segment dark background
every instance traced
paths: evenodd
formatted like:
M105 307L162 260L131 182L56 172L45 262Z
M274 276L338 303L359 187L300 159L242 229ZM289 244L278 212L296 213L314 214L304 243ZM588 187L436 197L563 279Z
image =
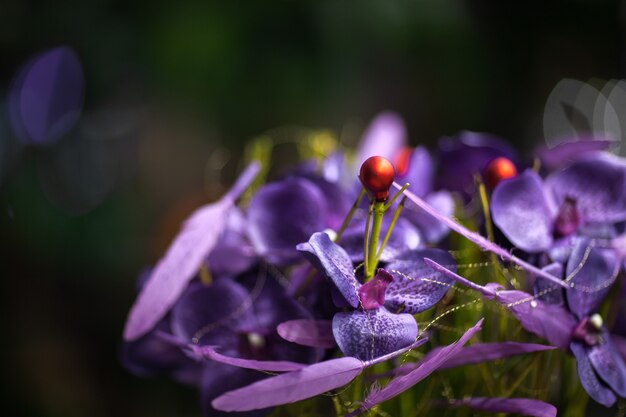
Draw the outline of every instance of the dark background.
M151 416L198 415L196 393L165 379L141 380L122 370L117 358L124 319L134 298L135 279L140 269L159 258L187 212L216 197L232 179L245 142L274 127L289 125L330 128L353 142L371 117L385 108L397 111L406 119L412 143L433 145L438 137L467 129L496 133L524 150L541 143L543 104L554 85L565 76L582 80L624 77L624 5L622 1L496 1L416 0L275 2L55 1L3 0L0 6L0 92L6 92L16 70L33 54L62 44L77 50L86 75L85 106L81 120L100 141L83 142L77 130L50 147L18 147L4 118L0 124L0 283L1 361L5 387L0 393L3 415L64 416Z

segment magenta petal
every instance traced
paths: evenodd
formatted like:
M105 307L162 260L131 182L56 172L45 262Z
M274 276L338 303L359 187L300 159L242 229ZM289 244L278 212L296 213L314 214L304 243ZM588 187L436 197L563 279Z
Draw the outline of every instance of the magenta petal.
M454 357L480 328L483 320L481 319L476 325L469 329L455 342L442 348L427 361L422 362L421 366L407 374L393 379L382 389L371 392L365 399L361 408L350 415L357 415L379 404L400 394L413 386L425 378L445 364L449 358Z
M503 181L496 186L492 196L491 206L493 221L509 240L516 246L529 253L543 252L549 248L553 242L552 234L554 213L550 206L544 193L544 187L541 179L534 171L528 170L516 177Z
M265 408L278 405L291 403L312 397L340 387L350 382L363 371L364 365L361 360L350 357L344 357L315 364L299 370L268 378L250 385L225 393L212 401L212 406L218 410L229 411L246 411Z
M621 357L616 351L612 345L608 331L604 328L602 335L603 339L603 343L588 348L588 357L596 373L600 379L610 387L621 397L626 397L626 365Z
M181 231L172 243L164 257L157 264L130 311L124 331L124 340L134 340L146 333L162 318L178 299L189 282L196 274L202 263L216 245L223 230L228 213L233 206L236 199L248 186L255 178L260 168L259 164L255 162L250 164L241 175L228 193L218 202L204 206L194 212L185 222Z
M385 268L392 274L394 279L388 286L385 298L386 306L392 311L399 311L414 314L427 310L440 301L452 285L453 281L448 275L433 269L425 263L424 258L433 258L439 263L455 269L456 265L452 257L448 252L438 249L423 249L409 252L402 257L389 263Z
M385 292L389 284L393 281L393 277L388 272L381 268L372 279L361 286L358 291L361 307L366 310L376 309L384 304L385 300Z
M581 214L584 221L590 223L597 222L601 223L622 221L626 220L626 198L624 197L626 188L626 164L623 159L607 153L597 152L580 159L565 169L554 173L546 179L546 185L559 207L567 198L575 200L577 208Z
M332 322L324 320L309 320L301 319L299 320L292 320L284 322L278 325L277 330L279 335L285 340L305 346L325 348L333 348L337 346L332 332Z
M492 398L478 397L456 401L449 406L453 407L466 406L473 409L495 413L512 413L526 416L537 417L556 417L557 413L557 408L548 403L538 400L523 398L500 398L496 397Z
M297 249L305 255L319 270L327 275L333 282L339 291L350 305L355 308L359 306L358 289L361 285L356 279L354 275L352 263L348 255L343 248L332 242L330 238L326 233L320 232L313 234L307 243L298 245Z
M617 276L621 266L616 251L594 247L591 241L587 239L577 239L567 265L566 272L567 276L574 275L569 282L574 286L566 291L566 297L570 310L580 319L596 311L604 299Z
M352 356L364 360L370 360L407 346L416 341L418 330L418 326L413 316L409 314L393 314L382 307L374 310L364 311L359 310L345 313L337 313L333 318L333 333L340 349L347 356Z
M370 123L362 137L358 146L356 163L359 164L357 167L368 158L372 156L382 156L393 162L395 156L402 148L406 146L407 138L406 128L402 119L398 114L391 112L384 112L378 114Z
M616 401L616 397L612 390L602 383L598 378L592 367L590 360L589 360L585 346L578 342L574 342L570 344L570 348L576 359L578 374L581 384L590 397L599 403L607 407L611 407Z

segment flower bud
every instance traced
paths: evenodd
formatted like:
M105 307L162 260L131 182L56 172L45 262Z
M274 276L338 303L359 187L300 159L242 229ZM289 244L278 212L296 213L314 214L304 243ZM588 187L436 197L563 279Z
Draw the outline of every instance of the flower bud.
M388 197L390 188L393 182L395 174L394 168L390 161L383 157L379 156L372 156L365 161L361 166L359 178L362 184L369 192L373 194L375 200L380 202L385 201Z
M488 186L492 189L501 181L515 176L517 175L517 170L515 166L508 158L503 157L499 157L492 160L487 166L484 172L485 180Z

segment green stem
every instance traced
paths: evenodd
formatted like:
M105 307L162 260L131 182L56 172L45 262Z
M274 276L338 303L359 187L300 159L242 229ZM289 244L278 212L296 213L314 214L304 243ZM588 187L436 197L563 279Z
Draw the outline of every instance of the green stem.
M368 265L366 277L366 281L370 280L373 276L377 265L377 260L376 253L377 255L379 237L382 225L382 221L385 210L385 202L375 202L373 205L373 216L371 236L369 244Z
M380 248L377 253L376 258L376 264L380 258L385 247L390 237L392 231L403 209L406 197L404 197L396 209L393 217Z
M373 210L373 204L370 204L367 215L365 227L364 244L364 270L367 277L369 269L369 259L368 255L369 251L370 231L370 226Z
M347 215L344 220L334 239L335 242L338 241L347 227L366 192L365 188L362 188L358 196Z
M409 183L405 183L385 205L385 209L387 209L401 196L402 196L404 191L408 188L410 184Z

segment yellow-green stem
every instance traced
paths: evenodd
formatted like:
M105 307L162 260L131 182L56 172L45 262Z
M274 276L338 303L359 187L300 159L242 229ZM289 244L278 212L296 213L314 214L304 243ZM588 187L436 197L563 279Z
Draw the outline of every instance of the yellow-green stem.
M378 251L376 257L376 264L380 258L385 247L390 237L392 231L403 209L406 197L404 197L396 209L393 217L379 250Z
M373 210L373 204L370 204L366 220L364 240L364 269L366 276L369 270L369 258L368 253L369 255L370 232L370 226Z
M370 280L373 276L377 265L377 255L379 237L382 225L382 221L385 210L385 202L375 202L373 205L373 215L371 237L368 250L368 265L366 276L366 281Z
M358 196L347 215L344 220L334 239L335 242L339 240L341 236L347 227L366 192L365 188L362 188Z

